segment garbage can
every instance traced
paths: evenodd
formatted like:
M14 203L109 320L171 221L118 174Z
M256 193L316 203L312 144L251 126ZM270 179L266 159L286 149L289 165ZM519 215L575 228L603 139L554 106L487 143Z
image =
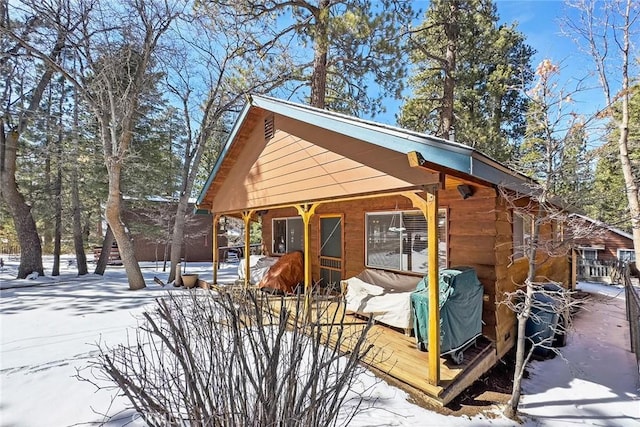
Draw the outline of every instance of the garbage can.
M553 346L559 320L559 310L561 302L544 292L540 291L535 291L533 297L531 312L526 324L525 335L531 345L534 346L533 354L543 357L548 357L552 352L551 347ZM554 284L544 284L543 289L549 292L560 292L562 288Z

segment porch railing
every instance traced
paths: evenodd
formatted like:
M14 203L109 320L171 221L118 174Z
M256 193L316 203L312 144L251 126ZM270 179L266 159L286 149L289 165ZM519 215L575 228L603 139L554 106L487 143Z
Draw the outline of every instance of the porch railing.
M579 280L601 282L612 284L613 283L621 283L623 271L627 268L626 263L618 260L610 261L591 260L585 259L579 259L577 273Z
M622 279L625 289L626 311L627 317L630 327L630 342L631 350L635 355L638 369L638 373L640 376L640 300L639 289L633 285L630 275L630 271L628 266L622 274Z

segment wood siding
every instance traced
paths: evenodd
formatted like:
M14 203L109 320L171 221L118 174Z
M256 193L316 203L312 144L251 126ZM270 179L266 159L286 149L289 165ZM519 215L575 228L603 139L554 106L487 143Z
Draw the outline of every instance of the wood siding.
M513 292L518 284L524 283L529 265L524 257L512 263L513 241L510 209L493 188L474 185L474 195L463 200L454 185L447 184L446 188L439 191L439 206L447 210L447 252L448 267L469 266L475 269L484 288L483 321L483 334L495 342L498 356L502 356L515 344L516 330L516 316L506 305L500 304L506 292ZM320 269L318 253L319 215L342 214L344 219L343 226L344 278L355 276L365 268L365 213L370 212L414 209L412 203L404 196L387 196L375 198L320 204L310 224L312 273L313 281L319 280ZM570 271L567 257L560 257L544 260L541 253L538 281L561 281L566 287L570 282ZM273 246L273 239L271 233L271 222L273 218L298 216L295 208L271 209L263 218L263 237L270 251ZM542 236L550 237L551 226L542 226Z
M216 206L215 213L224 213L247 209L286 205L313 197L313 200L325 200L371 193L379 193L418 188L420 186L438 182L438 174L422 168L411 168L406 154L402 153L322 129L311 129L302 122L276 115L274 119L275 132L270 139L265 140L265 131L258 116L251 119L252 129L244 129L229 148L234 160L225 160L201 207Z
M462 199L454 185L447 185L446 189L439 191L440 207L447 210L448 250L447 256L448 265L444 267L469 266L475 269L484 288L483 320L484 320L483 334L495 341L497 335L496 296L496 238L498 233L496 225L496 209L497 197L494 188L474 186L474 195L466 200ZM320 205L311 221L312 276L315 281L319 278L318 241L319 215L330 214L344 214L344 266L345 278L355 276L365 268L365 213L370 212L415 209L410 200L402 196L388 196L384 197L334 203L328 203ZM273 238L271 232L272 218L298 216L294 208L270 210L263 218L263 237L270 251L273 246ZM507 229L511 240L511 226Z
M576 247L592 247L605 248L597 250L597 259L601 261L613 261L617 259L618 255L618 249L624 249L633 250L634 245L632 240L613 231L605 229L597 229L589 238L576 239ZM585 227L594 226L590 224L586 224Z

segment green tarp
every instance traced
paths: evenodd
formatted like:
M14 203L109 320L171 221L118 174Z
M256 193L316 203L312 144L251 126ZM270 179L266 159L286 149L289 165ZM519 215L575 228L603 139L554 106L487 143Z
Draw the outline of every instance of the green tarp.
M482 333L482 321L483 287L477 277L475 270L469 267L457 267L449 269L441 270L439 274L439 299L440 313L441 355L457 350ZM418 284L416 291L411 294L411 302L414 313L414 329L419 348L426 348L428 344L429 313L428 279L426 275Z

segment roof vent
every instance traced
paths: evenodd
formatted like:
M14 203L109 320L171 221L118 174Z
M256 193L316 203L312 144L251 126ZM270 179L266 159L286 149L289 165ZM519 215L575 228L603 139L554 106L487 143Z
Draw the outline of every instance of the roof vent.
M274 124L274 116L272 115L266 118L265 117L264 126L264 131L265 141L269 141L272 137L273 139L275 129Z

